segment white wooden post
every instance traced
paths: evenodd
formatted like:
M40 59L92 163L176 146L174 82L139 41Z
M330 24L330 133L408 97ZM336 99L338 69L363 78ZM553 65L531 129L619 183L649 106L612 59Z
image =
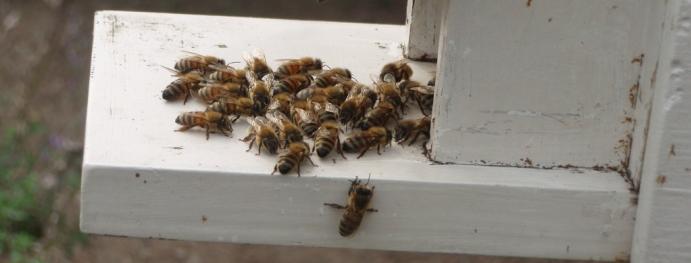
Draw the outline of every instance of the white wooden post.
M438 161L466 164L531 167L581 167L616 170L631 178L631 156L639 165L642 148L636 143L641 141L647 124L651 79L656 67L660 38L660 25L664 19L665 2L644 0L572 1L568 0L534 1L467 0L449 2L442 24L437 86L434 109L433 154ZM636 188L634 180L629 180L632 188Z
M653 108L645 156L642 181L632 254L632 262L691 262L691 47L691 2L687 0L672 0L667 8L668 18L661 26L664 30Z
M447 5L448 0L408 0L407 11L406 25L408 29L408 34L406 46L406 56L410 59L427 61L436 59L439 46L439 36L441 28L441 17L444 13L444 6Z

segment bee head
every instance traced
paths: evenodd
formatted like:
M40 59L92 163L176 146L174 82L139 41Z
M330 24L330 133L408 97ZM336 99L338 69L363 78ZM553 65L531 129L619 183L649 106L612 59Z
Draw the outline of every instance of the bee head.
M217 64L224 65L226 65L226 63L224 59L220 59L220 57L217 61Z
M399 125L395 128L394 133L394 137L397 142L402 140L406 137L407 137L409 132L408 129L405 128L400 125Z
M386 138L387 144L391 142L392 140L392 132L390 130L386 129Z
M322 158L326 157L329 154L330 150L324 147L320 147L316 149L317 155Z
M297 132L295 133L291 133L287 138L289 142L298 142L303 140L303 137L301 133L297 133Z
M316 58L314 61L315 68L318 69L322 69L324 65L322 61L320 59Z
M262 140L262 143L267 149L271 154L276 154L278 149L279 144L278 140L274 137L270 137L272 138L266 138Z
M352 79L352 74L350 70L349 69L345 69L346 76L348 79Z
M180 115L176 117L175 122L178 124L182 125L182 117L184 116Z

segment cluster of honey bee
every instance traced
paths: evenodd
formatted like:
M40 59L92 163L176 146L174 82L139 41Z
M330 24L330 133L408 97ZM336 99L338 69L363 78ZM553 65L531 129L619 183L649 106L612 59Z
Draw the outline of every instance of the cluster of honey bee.
M329 68L320 58L310 57L277 60L282 63L274 70L268 65L264 52L256 50L251 53L243 53L244 67L236 67L222 59L193 53L179 60L171 71L176 79L163 90L162 98L168 101L182 100L185 104L192 95L207 104L206 110L185 112L176 117L175 122L182 126L176 131L185 131L194 127L205 128L207 140L210 133L220 133L227 136L233 132L232 124L242 117L249 125L248 135L241 140L249 143L248 152L256 145L258 155L263 151L280 155L271 173L287 174L294 170L300 177L300 166L306 160L316 167L310 156L315 152L319 158L326 158L333 152L346 159L345 153L357 153L359 159L375 146L378 154L395 140L399 144L413 145L421 135L425 137L422 147L427 156L426 145L430 135L430 116L434 94L434 78L426 86L411 79L414 70L404 60L394 61L383 66L378 77L369 84L358 82L347 68ZM357 178L351 182L346 206L326 203L330 207L346 209L338 231L344 236L350 235L357 229L366 211L375 211L368 206L375 188L368 183L362 184ZM417 106L424 116L418 118L402 119L410 104ZM341 140L343 131L351 131Z

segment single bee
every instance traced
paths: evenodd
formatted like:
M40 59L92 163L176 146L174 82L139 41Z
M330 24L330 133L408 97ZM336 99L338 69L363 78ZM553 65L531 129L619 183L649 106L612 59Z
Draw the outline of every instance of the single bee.
M398 83L398 89L400 94L404 99L403 104L407 103L410 96L410 89L415 87L419 87L423 85L419 83L419 82L411 80L405 80Z
M231 82L240 84L244 86L248 85L247 78L247 70L243 69L237 69L230 66L224 65L213 65L209 67L215 70L215 71L211 73L208 77L209 80L213 82Z
M305 142L299 141L301 142L294 142L288 145L287 150L281 154L277 163L274 168L272 175L278 170L282 174L286 174L296 167L298 176L299 177L301 176L300 169L302 161L306 159L309 160L312 166L316 166L313 162L310 157L310 149L309 145Z
M320 88L315 86L311 86L300 91L295 95L299 99L308 99L314 96L322 96L326 98L330 102L334 104L339 105L345 100L347 96L347 92L342 84L335 84L337 85Z
M412 137L412 139L409 144L410 145L414 144L420 135L424 135L429 140L430 136L431 118L426 116L418 119L408 119L399 121L394 131L394 138L396 142L400 144L408 140Z
M186 112L181 114L176 118L175 122L180 125L182 125L182 127L175 131L180 131L180 132L188 130L196 126L206 129L206 138L208 141L209 137L210 130L217 130L226 136L230 136L224 131L228 131L232 133L233 130L231 125L231 121L227 117L220 113L211 111L199 112L201 111L196 111L192 112Z
M339 114L339 108L335 105L331 103L327 102L322 104L316 102L313 106L314 110L314 112L316 112L318 117L319 123L323 123L331 121L337 122L339 119L338 112Z
M247 151L250 151L254 144L256 143L258 147L258 151L257 155L261 154L261 148L263 147L267 149L271 154L276 154L277 150L279 146L279 140L274 131L270 122L266 118L262 117L256 117L252 118L247 118L247 121L250 125L249 131L247 137L240 140L244 142L250 141L250 145Z
M176 100L184 96L183 104L185 104L192 92L197 90L199 88L198 84L203 80L202 74L198 71L190 71L186 73L182 73L175 71L173 71L178 78L174 81L169 84L162 92L162 98L167 101L171 101Z
M338 209L345 209L342 217L339 223L339 234L345 237L353 234L359 227L366 212L378 212L377 209L370 208L370 204L374 193L375 186L369 186L369 180L363 185L357 177L351 181L351 185L348 191L346 204L345 206L334 203L323 203L327 206Z
M340 104L340 122L345 125L359 123L364 116L367 110L374 106L377 99L377 94L367 86L363 85L358 85L353 88L344 102Z
M246 91L240 84L229 82L225 83L201 83L202 88L198 90L198 96L207 102L207 103L211 103L220 99L224 97L240 97L245 96Z
M379 99L386 101L390 103L398 110L402 113L404 113L404 109L405 105L403 102L401 95L391 75L387 75L384 79L384 82L376 83L375 84Z
M311 79L306 75L290 75L280 80L272 86L272 94L277 94L283 92L287 92L291 94L295 94L302 90L310 85Z
M311 57L304 57L297 59L284 59L278 61L285 61L278 67L276 75L280 78L292 75L309 73L309 71L316 70L322 70L323 67L323 63L320 59Z
M176 62L174 68L178 71L182 73L186 73L195 70L205 74L212 71L208 66L215 65L225 65L225 60L212 56L207 56L201 55L193 52L183 51L192 55L184 58L183 58Z
M253 102L253 110L256 115L264 115L271 100L271 97L269 93L269 90L265 82L258 79L256 73L250 71L246 74L249 85L250 97Z
M231 121L234 122L241 116L250 116L254 115L253 107L253 103L251 99L244 97L232 98L234 97L223 97L218 100L207 107L207 111L212 111L219 112L225 115L232 115L237 116Z
M387 64L382 67L380 75L380 80L384 81L386 75L391 74L394 78L396 83L402 80L409 80L413 73L412 68L406 63L404 59L398 61L392 62Z
M298 126L302 129L303 133L309 137L312 137L319 126L318 124L318 120L315 114L310 110L305 110L301 108L295 108L295 106L292 110L292 115L293 119Z
M290 93L282 92L284 93L279 93L274 95L270 104L268 108L268 111L279 111L286 115L290 115L290 109L292 101L292 97Z
M322 158L326 157L333 149L335 146L337 151L344 159L348 159L344 155L341 149L339 134L340 128L338 122L334 121L328 121L321 124L321 125L315 134L315 142L314 146L313 151L316 151L318 156Z
M290 143L303 141L302 130L293 123L286 115L279 111L271 111L266 113L266 118L274 124L278 128L279 132L280 140L283 144L284 148L288 146Z
M315 85L322 88L340 83L344 81L352 79L352 74L348 69L342 68L332 68L334 69L327 70L317 74L314 80Z
M380 100L373 109L367 112L364 117L356 126L364 130L368 129L375 126L385 126L390 120L397 119L397 114L393 105L389 102Z
M361 158L370 148L376 145L377 147L377 153L381 154L380 150L381 146L385 146L390 143L392 139L392 135L390 131L383 127L370 127L369 129L362 131L355 131L343 142L342 147L343 151L349 153L353 153L360 152L357 158Z
M434 77L430 80L428 81L427 85L430 86L435 86L436 80L436 76Z
M248 53L243 53L243 58L247 65L246 69L250 71L255 73L259 79L272 72L271 68L268 65L266 61L265 55L260 49L254 49L252 56Z
M434 95L434 91L433 87L429 86L421 86L415 87L410 89L409 96L416 101L422 113L426 116L430 115L433 108Z

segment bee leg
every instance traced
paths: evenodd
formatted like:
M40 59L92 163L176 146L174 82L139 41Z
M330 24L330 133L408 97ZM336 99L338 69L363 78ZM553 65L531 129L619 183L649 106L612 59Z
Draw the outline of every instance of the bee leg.
M217 129L224 135L227 137L230 137L228 133L226 133L225 129L221 128ZM231 131L232 133L232 130Z
M336 148L337 152L341 155L343 159L347 160L347 159L344 155L343 150L342 152L341 146L340 139L337 138L338 143L336 143Z
M362 157L369 149L371 147L366 147L358 156L356 159L358 159Z
M209 125L206 125L206 140L207 140L209 139L210 127Z
M261 151L262 145L261 141L259 141L257 142L258 148L258 153L254 155L258 155L257 156L261 154Z
M301 177L300 169L302 161L301 159L299 162L298 160L297 167L297 173L298 177Z
M341 204L331 203L324 203L325 206L327 206L338 209L346 209L346 206L340 205Z
M378 210L373 208L369 208L365 210L368 212L378 212Z
M418 99L416 100L422 114L426 116L429 116L428 112L427 114L422 104L420 99Z
M410 146L415 143L418 138L420 134L419 130L418 132L415 132L415 135L412 140L408 145L409 146Z
M235 123L240 117L240 115L236 115L234 119L230 121L232 122L230 123Z
M184 126L180 128L174 131L178 132L183 132L190 129L194 127L195 126Z
M377 154L380 155L381 155L380 148L381 148L381 144L378 144L377 147Z
M183 101L183 105L186 104L187 101L190 96L191 92L189 91L187 91L185 95L185 97Z
M310 162L313 167L318 167L318 166L314 164L315 163L311 160L310 156L305 156L306 159Z
M252 139L250 142L249 147L246 151L247 152L249 152L252 148L256 139Z
M271 174L272 175L274 175L277 170L277 165L275 165L273 170Z

